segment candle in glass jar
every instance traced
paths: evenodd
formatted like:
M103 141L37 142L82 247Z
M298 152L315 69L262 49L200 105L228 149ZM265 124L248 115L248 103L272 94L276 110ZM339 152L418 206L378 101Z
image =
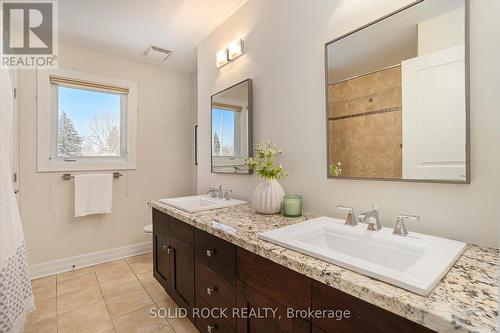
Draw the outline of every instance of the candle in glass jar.
M298 217L302 215L302 197L299 195L286 195L284 196L283 205L283 212L284 216L289 217Z

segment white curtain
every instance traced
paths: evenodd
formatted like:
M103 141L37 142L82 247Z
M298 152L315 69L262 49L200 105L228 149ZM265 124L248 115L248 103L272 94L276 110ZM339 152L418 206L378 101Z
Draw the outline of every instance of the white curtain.
M34 301L29 274L24 236L17 203L13 189L10 159L10 152L12 145L12 131L13 99L9 71L0 68L0 333L15 333L22 332L26 321L27 314L34 309Z

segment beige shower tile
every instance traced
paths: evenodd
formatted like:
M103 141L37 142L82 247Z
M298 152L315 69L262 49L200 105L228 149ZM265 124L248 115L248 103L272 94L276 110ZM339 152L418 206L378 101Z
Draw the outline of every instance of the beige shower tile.
M82 306L77 309L76 310L61 314L58 321L58 333L75 333L88 332L97 333L112 332L113 328L111 320L105 305L104 301L99 301L99 302Z
M158 318L160 317L152 318L150 310L155 308L154 307L148 306L141 309L135 311L113 320L114 325L117 333L151 333L159 330L165 327L170 326L166 319Z
M57 310L58 314L69 312L77 309L80 307L97 303L104 300L101 292L99 288L88 288L90 289L85 289L63 295L57 298Z
M98 289L99 287L95 274L88 274L65 279L67 280L59 281L57 283L57 295L60 296L82 290Z
M120 294L115 294L105 298L108 310L110 314L111 318L116 318L131 312L142 308L146 306L154 304L153 300L151 298L145 290L141 288L142 289L130 290Z
M84 268L76 269L66 272L58 274L57 275L57 281L63 281L72 278L80 276L94 273L93 267L86 267Z

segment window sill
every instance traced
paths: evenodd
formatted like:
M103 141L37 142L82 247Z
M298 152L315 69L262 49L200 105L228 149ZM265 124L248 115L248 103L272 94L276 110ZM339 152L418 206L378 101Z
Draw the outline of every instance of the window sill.
M111 159L94 159L89 160L78 160L71 162L65 162L61 160L57 161L50 161L44 166L40 166L37 171L40 172L58 172L81 171L100 171L123 170L134 170L137 168L136 164L126 159L121 158Z

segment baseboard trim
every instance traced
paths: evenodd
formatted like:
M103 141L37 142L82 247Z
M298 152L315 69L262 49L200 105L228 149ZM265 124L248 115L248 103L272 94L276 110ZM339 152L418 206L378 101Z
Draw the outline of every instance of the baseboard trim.
M65 258L30 266L31 278L34 279L69 271L76 269L90 266L115 260L128 257L152 252L152 241L134 244L122 247L114 248L82 255Z

